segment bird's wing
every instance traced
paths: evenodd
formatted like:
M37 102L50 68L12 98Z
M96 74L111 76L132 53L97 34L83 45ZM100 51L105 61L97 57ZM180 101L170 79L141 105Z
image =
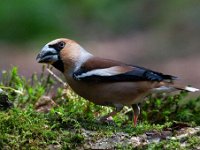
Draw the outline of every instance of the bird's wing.
M176 77L169 75L167 75L157 72L144 68L141 67L124 64L120 62L110 60L106 59L96 58L91 58L80 67L73 75L74 79L78 80L87 81L102 81L109 82L136 81L170 81L176 79Z

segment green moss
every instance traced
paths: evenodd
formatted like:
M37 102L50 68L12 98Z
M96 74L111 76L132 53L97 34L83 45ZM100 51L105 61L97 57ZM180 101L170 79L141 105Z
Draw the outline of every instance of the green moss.
M176 149L182 150L185 148L182 148L179 141L163 141L159 143L155 143L148 145L146 149L150 150L154 149L152 150L161 150Z
M191 149L197 149L197 147L200 147L200 141L199 143L200 139L200 136L197 135L195 136L190 137L187 141L188 145L187 144L186 148Z

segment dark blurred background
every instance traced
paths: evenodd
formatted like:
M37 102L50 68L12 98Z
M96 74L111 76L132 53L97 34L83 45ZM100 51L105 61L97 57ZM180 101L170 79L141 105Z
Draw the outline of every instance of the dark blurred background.
M77 1L73 0L44 0L40 1L32 0L15 0L10 1L0 1L0 70L10 69L13 66L19 66L19 73L25 76L30 76L32 73L41 71L41 64L37 64L35 57L42 47L48 42L56 38L63 37L74 39L91 52L97 56L115 59L129 63L151 68L152 69L175 75L180 77L182 81L200 88L200 26L200 0L169 0L165 1L157 0L81 0Z

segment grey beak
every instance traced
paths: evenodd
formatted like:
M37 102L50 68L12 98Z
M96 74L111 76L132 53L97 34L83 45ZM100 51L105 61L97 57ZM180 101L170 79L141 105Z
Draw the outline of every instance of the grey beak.
M49 48L46 44L42 49L40 53L37 55L36 60L38 63L53 63L57 61L58 59L58 53L55 49L51 48Z

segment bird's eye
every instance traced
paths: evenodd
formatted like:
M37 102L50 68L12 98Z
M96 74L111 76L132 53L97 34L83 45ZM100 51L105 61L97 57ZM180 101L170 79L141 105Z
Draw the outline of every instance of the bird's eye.
M65 47L65 42L62 41L58 43L58 47L61 49Z
M63 49L65 47L66 43L62 41L59 42L55 44L51 44L50 43L49 48L53 48L57 51L59 51Z

